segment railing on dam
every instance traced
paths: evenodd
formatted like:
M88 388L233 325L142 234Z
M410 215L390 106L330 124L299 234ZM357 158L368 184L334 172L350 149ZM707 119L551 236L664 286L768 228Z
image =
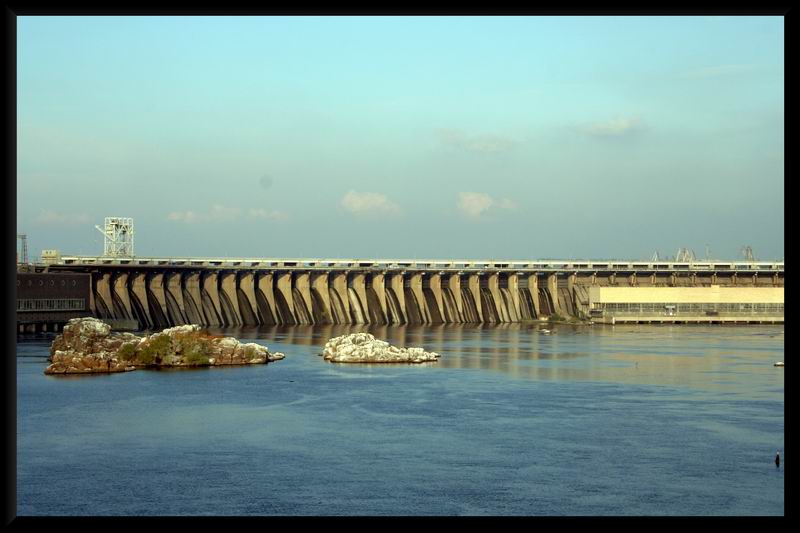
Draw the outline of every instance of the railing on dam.
M679 262L586 261L570 260L482 260L400 259L353 259L285 258L153 258L138 257L126 258L95 256L62 256L59 265L92 266L178 267L225 268L336 270L348 269L397 271L408 270L472 271L501 270L527 272L552 271L572 271L576 272L599 271L684 271L707 272L711 271L734 272L772 272L784 270L784 262L739 262L733 261Z
M190 322L210 326L247 326L285 324L426 324L449 323L509 323L555 316L587 318L592 308L590 287L698 287L777 288L782 302L784 277L783 263L664 263L605 261L500 261L317 259L188 258L117 258L64 256L60 263L48 265L49 272L81 272L91 274L91 311L100 318L137 321L141 328L161 328Z

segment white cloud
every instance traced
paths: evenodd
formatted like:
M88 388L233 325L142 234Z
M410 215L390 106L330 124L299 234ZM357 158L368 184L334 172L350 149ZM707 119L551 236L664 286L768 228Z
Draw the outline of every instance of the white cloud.
M240 208L233 207L233 208L220 205L217 204L212 206L209 213L209 217L214 220L230 220L238 218L241 212Z
M213 222L220 222L236 220L242 217L245 212L242 208L234 207L227 207L219 204L215 204L209 208L208 212L198 212L189 210L185 211L178 211L170 212L167 216L167 220L186 223ZM253 219L269 220L278 221L288 219L288 215L285 211L275 210L268 211L262 208L251 208L246 211L246 215Z
M86 213L72 214L64 214L49 210L42 210L36 220L40 223L45 224L87 224L91 221L89 217Z
M510 150L519 143L517 141L509 137L498 135L467 135L462 131L454 129L441 129L436 131L438 136L443 144L468 151L482 153L497 153Z
M276 210L270 211L264 209L258 208L260 209L250 209L248 213L251 218L263 219L266 220L284 220L288 218L287 214L285 212Z
M170 212L167 217L167 220L174 221L178 221L187 223L191 223L196 222L200 220L200 216L192 211L180 211L176 212Z
M580 128L582 132L588 135L596 137L620 137L628 135L643 129L644 125L641 119L637 117L629 118L619 117L608 121L586 124Z
M517 203L509 199L506 198L501 200L497 203L497 207L504 209L516 209L517 207Z
M356 214L373 213L392 214L396 214L400 212L399 206L390 201L387 196L379 193L369 192L358 192L351 190L345 194L341 200L341 204L346 210Z
M458 203L458 209L468 216L475 218L479 217L486 211L493 208L498 209L505 209L509 210L517 208L517 204L508 198L496 199L485 193L473 192L459 192Z

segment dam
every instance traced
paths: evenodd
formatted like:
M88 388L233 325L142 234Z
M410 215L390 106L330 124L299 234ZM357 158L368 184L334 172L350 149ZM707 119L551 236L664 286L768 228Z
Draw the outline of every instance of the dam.
M89 274L88 313L102 319L133 322L143 329L155 329L190 323L220 327L305 324L388 324L510 323L546 319L578 319L604 323L638 322L703 323L783 323L784 262L656 262L550 260L543 261L352 259L176 258L62 256L39 269L41 275L60 273Z

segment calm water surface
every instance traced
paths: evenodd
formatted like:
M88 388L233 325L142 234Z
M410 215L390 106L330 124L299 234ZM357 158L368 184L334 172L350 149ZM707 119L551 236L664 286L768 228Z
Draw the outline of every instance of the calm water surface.
M188 370L139 371L121 374L69 377L44 376L50 340L20 340L17 345L17 500L19 515L784 515L784 469L774 467L774 454L784 446L784 371L772 363L784 360L784 326L633 326L555 327L553 336L540 334L535 325L459 326L418 327L305 326L215 330L286 353L286 359L266 365ZM336 365L318 356L330 336L365 330L396 345L421 347L441 353L440 362L421 365Z

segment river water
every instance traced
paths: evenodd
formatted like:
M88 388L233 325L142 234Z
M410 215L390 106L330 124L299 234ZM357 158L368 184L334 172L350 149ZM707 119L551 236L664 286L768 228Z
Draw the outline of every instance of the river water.
M22 515L784 515L784 467L773 464L777 449L784 455L784 370L772 363L784 360L784 326L555 326L551 335L539 333L537 325L416 327L301 326L213 330L286 353L286 359L266 365L186 370L140 370L129 373L70 377L44 376L49 339L17 341L17 514ZM441 353L439 362L420 365L346 365L329 363L317 355L330 336L365 330L396 345L422 347Z

